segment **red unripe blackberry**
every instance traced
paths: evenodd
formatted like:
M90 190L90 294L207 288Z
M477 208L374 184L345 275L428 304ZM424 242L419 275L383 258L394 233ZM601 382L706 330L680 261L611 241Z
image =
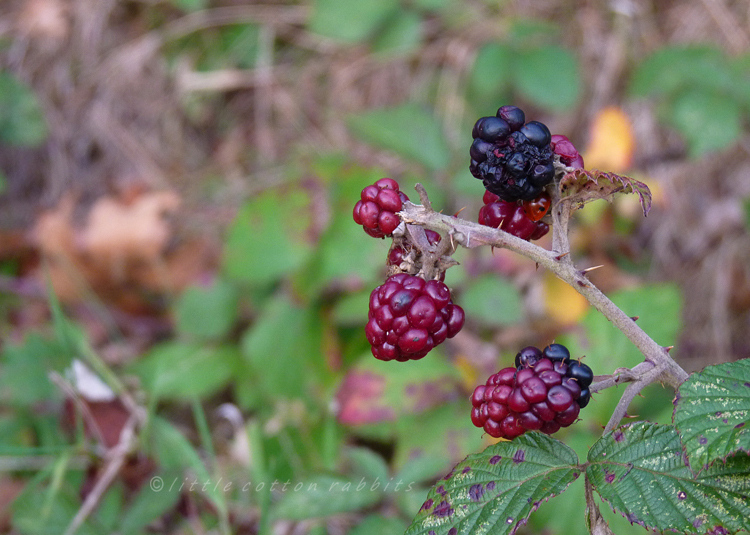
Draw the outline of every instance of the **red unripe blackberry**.
M493 437L511 439L529 430L536 430L549 434L556 432L562 427L567 427L576 421L582 408L589 402L590 396L587 382L590 368L570 359L568 350L560 344L552 344L542 351L532 346L522 349L516 357L516 368L508 367L490 376L484 385L477 386L471 398L472 407L471 418L474 425L482 428Z
M584 168L584 162L582 157L569 139L563 135L553 135L551 138L551 147L554 153L560 156L560 161L568 167L579 168Z
M380 360L396 360L400 361L421 359L432 349L448 338L455 336L463 326L465 319L463 308L452 303L449 289L441 282L436 280L426 281L418 277L401 273L392 276L382 285L374 289L370 296L369 320L365 328L365 333L372 350L373 355Z
M503 230L522 239L528 240L542 238L549 230L549 226L541 221L535 221L528 216L526 205L520 205L515 202L508 202L500 200L497 196L487 191L483 196L484 206L479 210L478 222L483 225ZM542 206L543 200L537 204L537 211Z
M389 178L383 178L364 188L361 193L361 198L355 205L353 212L353 217L356 223L362 225L366 233L374 237L381 238L391 235L400 223L400 218L395 214L402 209L403 203L409 199L404 193L399 191L397 182Z

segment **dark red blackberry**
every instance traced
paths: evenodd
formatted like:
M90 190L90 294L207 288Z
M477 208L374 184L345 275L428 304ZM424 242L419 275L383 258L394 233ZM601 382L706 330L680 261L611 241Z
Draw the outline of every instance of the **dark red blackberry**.
M555 358L545 357L544 352L532 346L522 349L516 356L516 368L508 367L489 377L484 385L477 386L471 398L472 406L471 419L475 426L481 427L492 437L511 439L529 430L537 430L549 434L556 432L562 427L567 427L577 420L581 408L585 407L590 399L588 375L590 368L570 359L568 350L560 344L552 344L544 350Z
M541 221L535 221L528 217L526 206L511 202L502 201L495 194L487 191L484 196L485 205L480 209L478 222L483 225L501 229L522 239L528 240L542 238L549 230L549 226Z
M399 191L398 183L391 178L382 178L361 191L361 199L355 205L353 212L353 217L356 223L362 225L366 233L377 238L383 238L392 234L400 222L400 218L395 214L402 209L403 203L409 199L404 193Z
M555 154L559 155L561 162L569 167L582 169L584 166L584 162L582 157L569 139L563 135L553 135L551 138L551 147L554 153Z
M427 281L421 278L403 273L390 276L384 284L374 289L370 296L369 319L365 331L374 356L381 360L396 360L401 361L421 359L434 347L457 334L463 326L465 318L463 308L452 303L450 292L445 284L437 280Z
M470 149L471 162L469 171L477 178L483 181L485 188L505 201L530 200L538 196L553 179L555 173L550 131L543 123L532 121L524 124L525 116L522 110L513 106L504 106L497 110L497 117L482 117L475 123L472 133L474 140Z

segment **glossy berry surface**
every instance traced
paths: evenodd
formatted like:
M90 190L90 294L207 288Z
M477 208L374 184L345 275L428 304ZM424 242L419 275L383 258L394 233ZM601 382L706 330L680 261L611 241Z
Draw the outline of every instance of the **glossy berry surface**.
M504 106L499 108L495 117L482 117L475 123L472 133L474 140L469 150L471 158L470 170L473 175L482 181L486 189L505 201L530 200L540 195L544 189L554 178L555 172L550 130L543 123L536 121L525 122L525 114L521 109L514 106Z
M483 225L495 228L499 228L522 239L529 240L536 240L547 234L550 226L540 221L536 221L529 217L525 206L512 202L502 201L494 194L486 191L483 198L485 205L479 210L478 222Z
M388 178L383 178L362 190L360 199L355 205L353 212L354 221L358 224L362 225L366 233L377 238L383 238L392 234L400 222L400 218L395 214L402 209L403 203L409 199L399 188L398 184L395 180Z
M565 356L568 350L559 344L551 344L549 353L559 357L554 360L545 357L542 351L533 346L524 347L516 356L516 367L505 368L488 378L485 384L476 387L471 398L472 407L471 418L474 425L483 428L486 433L496 438L512 439L530 430L535 430L550 434L557 432L560 428L569 426L577 420L581 409L590 402L589 380L583 377L588 367Z
M568 167L577 168L584 168L584 162L582 157L569 139L563 135L553 135L551 138L551 147L554 153L560 157L560 161Z
M401 361L421 359L433 348L448 338L455 336L463 327L465 316L462 308L452 303L450 291L444 283L436 280L428 281L418 277L402 273L389 277L384 284L374 289L370 296L369 320L365 330L373 355L380 360L396 360Z
M523 208L525 213L529 219L536 222L542 219L547 213L551 205L551 198L549 194L544 192L532 200L523 202Z

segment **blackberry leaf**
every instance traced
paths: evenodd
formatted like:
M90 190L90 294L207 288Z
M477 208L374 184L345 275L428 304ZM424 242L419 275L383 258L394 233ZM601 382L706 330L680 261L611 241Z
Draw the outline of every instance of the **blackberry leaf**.
M634 193L638 195L645 217L651 209L652 195L648 186L644 183L629 177L597 170L576 169L564 175L559 184L561 198L573 202L574 209L580 208L587 203L599 199L604 199L611 201L615 193Z

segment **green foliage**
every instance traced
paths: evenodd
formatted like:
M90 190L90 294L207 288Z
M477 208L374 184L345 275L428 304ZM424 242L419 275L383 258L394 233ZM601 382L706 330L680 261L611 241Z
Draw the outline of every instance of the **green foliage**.
M175 304L176 326L178 331L187 338L199 340L220 338L228 333L236 320L237 312L238 295L234 287L225 281L217 280L209 286L193 286L184 291Z
M372 36L378 29L398 8L399 0L360 0L356 2L352 2L345 0L314 0L312 15L308 23L308 30L324 36L344 42L353 43L362 41Z
M586 473L598 493L629 520L650 529L663 530L674 530L685 533L723 532L719 528L734 532L750 529L750 505L746 491L750 483L750 458L744 455L718 470L694 477L683 456L680 436L673 426L661 426L647 422L638 422L618 429L606 435L590 449Z
M393 151L409 160L417 162L432 170L443 170L449 163L449 152L447 142L442 132L442 126L432 113L415 104L405 104L397 107L374 110L350 116L348 123L353 132L364 140L379 147Z
M522 319L523 306L518 289L512 283L493 275L485 275L471 280L461 295L461 304L468 318L490 326L498 326L516 323Z
M741 451L746 453L750 451L750 369L750 360L746 359L736 362L710 366L702 371L692 374L688 380L680 386L676 400L674 414L674 423L681 435L691 467L697 472L706 467L715 459L724 459Z
M180 493L163 488L157 488L147 483L140 490L122 516L117 528L117 532L126 535L136 535L153 521L172 509L180 498ZM160 473L155 476L170 484L174 480L175 474ZM178 481L182 482L182 478L177 476Z
M423 20L421 16L414 11L406 9L400 9L393 13L384 26L383 30L373 42L373 52L389 59L396 55L400 54L405 55L417 49L421 43Z
M550 497L562 493L580 474L577 457L574 451L561 442L543 434L532 432L517 438L510 442L501 442L487 448L481 453L469 455L429 492L428 498L405 534L412 535L425 533L446 534L453 528L457 530L450 533L466 534L479 532L491 535L513 533L526 521L531 512Z
M41 106L31 89L9 72L0 72L0 140L10 145L23 146L37 146L44 142L48 133L48 129Z
M719 49L710 45L667 46L655 52L638 65L631 80L630 91L633 96L641 98L652 97L659 105L662 119L685 137L692 157L699 157L707 153L729 147L742 136L742 119L748 115L748 92L750 88L750 64L742 58L732 60Z

